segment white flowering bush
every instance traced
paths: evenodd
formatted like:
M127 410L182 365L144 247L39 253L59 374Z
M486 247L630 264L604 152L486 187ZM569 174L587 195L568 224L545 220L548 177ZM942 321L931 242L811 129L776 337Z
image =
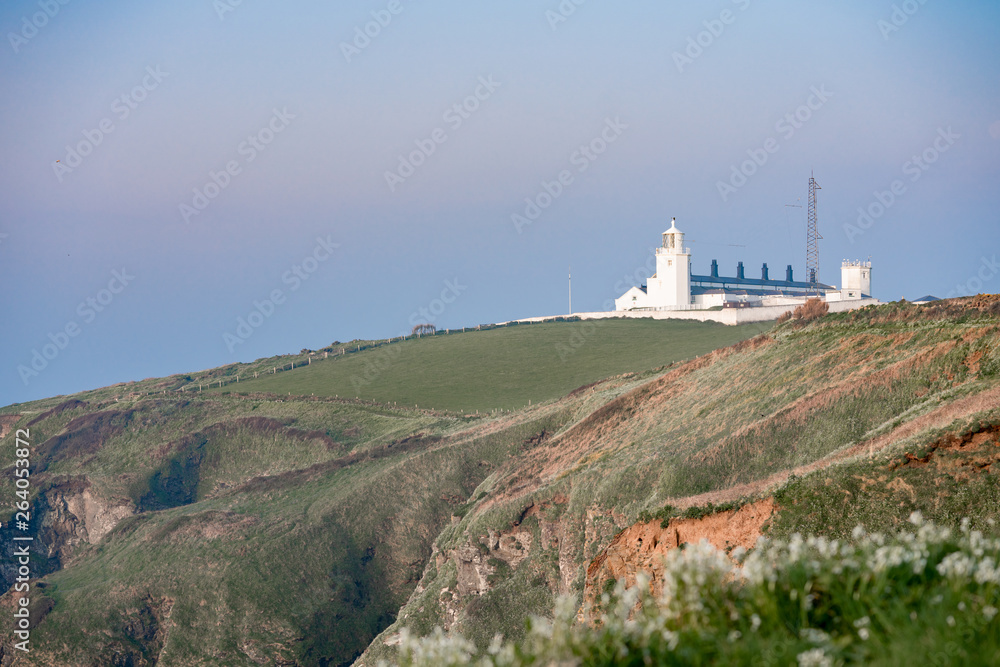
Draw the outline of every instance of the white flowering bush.
M402 637L399 659L403 666L475 665L512 667L526 665L789 665L830 667L849 664L1000 665L1000 541L972 529L966 520L957 531L926 522L914 513L907 528L893 535L869 534L860 526L849 541L795 535L783 541L761 539L751 552L736 551L731 558L704 542L668 552L661 597L653 598L647 579L626 590L621 582L601 600L604 612L593 626L578 619L587 617L571 597L559 599L552 619L532 618L527 636L516 644L498 639L479 650L457 634L446 635L439 630L427 638Z

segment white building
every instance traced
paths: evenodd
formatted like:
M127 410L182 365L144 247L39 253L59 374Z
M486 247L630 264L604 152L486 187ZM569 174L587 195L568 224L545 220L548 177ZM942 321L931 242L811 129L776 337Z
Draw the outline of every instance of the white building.
M842 288L813 281L803 282L794 280L792 266L787 266L784 280L771 280L766 262L762 267L760 279L746 278L742 261L738 263L735 277L723 277L719 275L718 264L713 258L709 275L692 275L690 250L684 246L684 233L677 229L675 218L670 228L662 234L662 246L656 249L656 273L648 280L646 285L633 287L615 301L616 311L649 310L678 311L740 307L793 306L803 303L809 298L820 298L828 302L871 299L871 261L843 261L841 270Z

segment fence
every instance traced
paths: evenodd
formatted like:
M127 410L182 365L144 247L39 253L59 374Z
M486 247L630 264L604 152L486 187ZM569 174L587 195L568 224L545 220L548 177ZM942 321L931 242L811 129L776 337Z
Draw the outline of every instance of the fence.
M276 374L311 365L314 360L321 361L379 348L396 343L428 337L496 329L511 326L523 326L534 322L522 322L513 321L495 324L481 324L474 327L438 330L432 333L401 335L397 337L332 346L294 358L280 366L271 366L270 370L248 370L244 373L229 374L216 377L198 378L190 380L177 387L158 391L132 392L122 395L131 398L169 393L199 392L207 389L239 383L241 379L255 379L262 375ZM579 321L579 317L556 317L553 321Z

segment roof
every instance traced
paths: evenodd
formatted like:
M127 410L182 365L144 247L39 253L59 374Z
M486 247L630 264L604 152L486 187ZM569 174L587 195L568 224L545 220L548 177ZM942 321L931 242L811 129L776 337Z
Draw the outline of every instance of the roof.
M727 285L753 289L769 289L775 291L784 289L825 291L835 289L834 287L826 284L795 281L754 279L744 278L691 275L691 284L701 283L700 287L712 287L723 288Z
M725 294L735 296L777 296L802 297L804 292L776 289L753 289L711 288L691 286L691 295ZM823 289L817 289L812 293L820 297L823 293Z
M684 232L676 228L676 220L674 217L671 222L671 227L667 230L663 234L682 233Z
M939 298L931 295L927 295L911 301L911 303L928 302L942 300Z

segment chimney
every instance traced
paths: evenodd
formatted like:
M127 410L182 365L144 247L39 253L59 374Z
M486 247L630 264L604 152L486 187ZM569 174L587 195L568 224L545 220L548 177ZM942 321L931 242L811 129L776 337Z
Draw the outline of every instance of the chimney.
M718 265L717 260L713 259L711 263L711 277L715 278L719 278L718 269Z
M764 263L762 267L762 280L766 281L769 280L767 263Z
M793 282L793 272L792 265L788 265L786 269L786 281L789 282Z
M739 263L738 261L737 272L737 279L744 279L744 266L742 261L740 261Z

